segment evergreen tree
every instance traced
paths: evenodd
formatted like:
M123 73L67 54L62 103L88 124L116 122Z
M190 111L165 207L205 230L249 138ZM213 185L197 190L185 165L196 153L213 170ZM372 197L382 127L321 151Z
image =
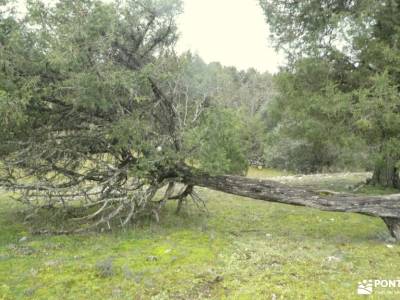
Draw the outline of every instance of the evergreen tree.
M347 136L354 135L363 139L371 156L375 160L373 183L400 188L398 167L400 152L396 146L398 142L397 124L399 119L398 108L400 104L399 86L400 82L400 53L398 40L400 35L400 2L392 0L382 1L373 0L361 1L322 1L260 0L271 28L272 36L277 48L284 50L287 55L289 63L285 71L289 76L289 80L293 85L292 96L300 100L302 94L309 93L307 101L298 107L303 113L303 117L299 121L303 123L316 119L310 108L322 112L330 106L332 101L339 101L338 105L342 107L342 120L347 120ZM338 123L335 117L333 125L341 132L343 122ZM299 65L312 61L309 68L299 68ZM305 85L296 86L296 82L309 82ZM319 104L315 107L314 99L320 97ZM335 90L334 94L326 94L326 91ZM288 95L289 91L282 91L283 95ZM312 131L307 131L309 135L314 136ZM385 84L385 93L381 88ZM331 122L327 117L326 122Z

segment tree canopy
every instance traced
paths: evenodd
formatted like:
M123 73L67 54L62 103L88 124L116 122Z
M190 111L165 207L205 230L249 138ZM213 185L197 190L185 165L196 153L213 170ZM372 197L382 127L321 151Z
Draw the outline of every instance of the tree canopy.
M22 191L20 200L34 207L72 206L77 205L96 210L82 220L97 219L96 225L105 223L122 214L121 223L125 224L140 214L152 214L156 216L166 199L171 196L173 178L179 178L182 166L191 165L200 172L242 174L246 171L249 159L248 148L257 156L263 155L259 139L254 139L246 122L263 111L271 85L271 76L252 70L245 72L215 64L205 64L198 56L187 53L179 56L174 53L174 44L177 38L176 16L181 12L182 6L179 0L131 0L111 2L95 0L75 0L50 3L39 1L28 1L26 15L20 15L10 2L5 2L0 18L0 133L1 185L14 190ZM161 201L152 201L157 191L166 185L170 187ZM185 197L193 187L187 187L177 198Z
M272 114L270 125L273 132L279 132L279 137L270 137L276 145L288 138L292 143L290 149L304 149L306 153L317 155L316 159L306 156L295 165L304 170L303 165L311 166L311 171L323 167L329 167L333 161L346 165L357 166L368 157L374 162L374 182L387 186L399 187L398 166L400 159L398 130L400 99L399 95L400 73L399 27L400 5L399 1L316 1L260 0L271 29L271 36L277 48L281 49L286 53L289 62L278 77L278 89L281 94L275 100L274 107L282 107L282 110ZM368 163L363 167L371 167ZM359 155L350 155L358 152Z

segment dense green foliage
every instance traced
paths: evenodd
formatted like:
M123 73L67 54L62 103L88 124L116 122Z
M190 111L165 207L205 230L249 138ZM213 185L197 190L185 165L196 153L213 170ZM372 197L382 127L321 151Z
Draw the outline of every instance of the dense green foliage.
M136 158L144 160L142 166L158 160L157 146L162 146L165 159L180 160L190 158L190 153L183 153L184 137L187 132L210 118L199 118L209 106L218 107L221 112L227 109L239 110L245 120L250 120L263 110L272 93L271 76L251 70L245 72L215 64L206 65L200 58L189 53L178 57L170 51L176 38L174 18L180 9L179 3L172 1L129 1L118 4L107 4L100 1L75 1L59 3L49 7L38 1L32 1L28 6L28 15L20 21L10 11L2 15L2 56L1 107L2 151L11 154L19 150L17 141L25 140L23 148L31 144L30 154L19 167L29 168L31 159L45 159L55 165L64 163L64 159L75 152L74 159L85 164L90 154L108 154L116 161L123 161L127 151L139 154ZM44 146L58 153L42 154ZM236 160L244 160L243 154L239 154ZM226 118L222 112L217 118ZM220 169L225 171L229 169L228 165ZM42 173L46 173L50 168L44 168ZM83 167L79 163L73 169Z
M400 98L399 94L400 74L400 52L399 48L400 24L400 1L313 1L262 0L261 4L271 27L272 37L278 49L283 49L287 55L289 64L278 77L280 96L276 98L274 106L283 110L272 114L273 146L288 144L287 160L293 158L292 150L300 155L300 161L291 166L311 171L332 166L332 164L357 166L366 153L375 163L374 179L378 183L389 186L399 186L397 166L400 156L398 131ZM354 156L355 149L363 149ZM282 133L277 137L273 135L277 132ZM299 153L300 149L307 150Z
M243 129L243 125L238 123L239 115L229 110L221 110L215 109L207 112L203 117L204 119L201 126L188 133L189 149L193 148L193 160L205 168L208 172L213 173L220 171L227 173L239 174L247 170L247 162L244 150L246 150L246 145L242 142L240 133ZM199 148L194 145L201 145Z
M26 14L18 14L10 2L2 7L0 18L0 151L1 168L0 186L21 191L21 200L35 206L73 206L79 203L87 208L99 208L80 220L94 219L107 224L123 211L120 223L125 224L138 215L150 213L157 215L164 202L152 201L158 190L180 178L187 164L200 170L215 173L245 174L249 160L263 156L262 130L254 137L252 128L257 126L251 120L260 117L272 93L271 76L267 73L261 74L254 70L240 71L215 63L207 65L198 56L188 53L178 56L173 49L177 38L175 18L181 11L180 0L134 0L120 1L76 0L51 2L27 1Z
M180 119L183 125L196 120L203 122L198 129L209 136L200 140L198 134L196 143L201 146L197 150L202 151L208 147L212 147L213 151L204 156L203 166L210 165L204 160L220 161L211 168L207 167L207 171L225 173L232 168L236 169L235 173L241 173L246 170L246 163L261 163L263 159L265 134L265 124L264 117L268 104L275 93L272 76L268 72L260 73L253 69L239 71L234 67L225 67L218 63L206 64L200 57L189 52L173 58L175 68L166 63L160 79L165 78L165 74L174 79L174 86L170 90L179 91L172 96L180 104L182 115ZM229 132L230 138L222 143L222 140L210 140L218 137L218 133L212 132L217 129L222 131ZM193 136L197 129L193 128L185 133L190 142L189 149L193 149ZM237 148L235 157L224 157L228 148ZM194 160L199 159L197 151L188 151L195 154ZM210 123L211 115L215 120L219 124ZM201 108L190 102L202 103ZM225 164L224 161L236 164L236 167L230 166L230 163ZM203 118L199 117L203 112L208 115ZM208 142L214 143L214 146L207 145ZM220 147L215 147L219 143Z
M271 103L268 108L266 115L269 130L267 134L266 158L268 165L304 172L317 172L341 169L351 169L367 167L365 160L368 156L367 146L355 130L350 130L354 126L351 108L354 96L350 93L342 92L332 81L333 74L329 64L317 59L308 58L300 61L294 66L294 72L283 72L276 76L276 82L279 93Z

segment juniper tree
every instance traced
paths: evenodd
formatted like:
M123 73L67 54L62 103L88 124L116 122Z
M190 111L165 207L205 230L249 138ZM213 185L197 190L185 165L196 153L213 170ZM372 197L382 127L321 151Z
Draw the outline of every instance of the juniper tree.
M179 177L179 166L191 159L202 165L204 170L242 173L246 167L245 158L233 131L234 120L225 117L226 113L214 108L203 114L209 97L188 81L188 63L174 54L172 48L177 37L175 19L181 8L180 1L134 0L111 3L92 0L59 1L51 6L39 1L29 1L27 8L27 15L21 19L9 10L1 15L1 72L0 76L1 156L3 163L2 186L21 191L21 201L34 206L80 205L98 208L86 219L98 219L96 225L107 222L118 216L124 225L141 213L157 214L165 199L157 203L152 201L158 190L167 185L166 198L171 197L173 184L169 178ZM190 186L174 197L179 199L193 191ZM216 134L210 134L209 124Z
M299 124L313 123L322 130L325 126L338 128L337 132L331 130L325 142L318 137L319 130L303 130L300 135L303 141L317 139L320 146L315 150L323 156L327 153L339 154L346 149L349 139L338 147L331 147L332 142L338 144L341 138L331 141L330 137L343 136L344 130L347 126L347 135L355 137L354 141L362 139L374 165L374 174L371 182L390 187L400 188L399 171L400 154L398 145L399 119L400 52L399 48L400 2L393 0L381 1L373 0L351 1L320 1L260 0L271 29L272 39L277 47L286 53L289 63L282 75L287 82L283 87L290 87L290 91L282 89L282 99L289 99ZM334 118L327 117L327 110L333 110L337 107ZM328 161L340 159L340 155L329 155ZM300 109L296 105L296 98L303 104ZM326 116L323 124L319 123L322 116ZM283 123L287 121L288 116L284 116ZM332 107L331 102L336 102Z
M158 213L167 200L178 200L179 206L188 195L198 200L193 188L197 185L251 198L336 211L349 211L382 217L394 237L400 238L400 208L397 196L362 197L321 193L286 186L272 181L225 175L223 173L244 174L246 167L246 148L242 147L234 112L211 104L209 98L187 78L190 70L184 58L177 57L172 50L176 37L175 15L182 9L178 0L129 0L112 3L92 0L57 1L50 6L38 1L29 1L26 16L16 15L4 0L0 20L0 130L1 187L18 192L19 200L32 207L75 209L73 217L76 223L89 224L85 227L75 226L66 231L78 231L113 221L125 225L142 214L158 217ZM182 191L175 191L175 182L183 186Z

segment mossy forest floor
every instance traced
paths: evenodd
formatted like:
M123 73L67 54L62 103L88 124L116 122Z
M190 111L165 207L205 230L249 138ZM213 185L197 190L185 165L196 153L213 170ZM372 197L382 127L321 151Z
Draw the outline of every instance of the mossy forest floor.
M0 197L0 299L229 299L358 299L357 290L358 282L368 279L400 279L400 246L391 239L384 224L380 219L355 214L322 212L306 208L276 204L242 198L203 189L198 191L207 202L209 214L202 213L190 204L179 217L174 214L175 203L169 203L159 223L149 222L125 231L64 236L31 236L20 212L22 208L18 206L4 192ZM307 185L335 190L345 190L365 179L366 174L362 173L280 177L280 172L264 170L250 170L249 176L266 177L278 176L278 180L294 184ZM368 299L400 299L400 288L376 288ZM371 193L391 192L363 188L358 192Z

